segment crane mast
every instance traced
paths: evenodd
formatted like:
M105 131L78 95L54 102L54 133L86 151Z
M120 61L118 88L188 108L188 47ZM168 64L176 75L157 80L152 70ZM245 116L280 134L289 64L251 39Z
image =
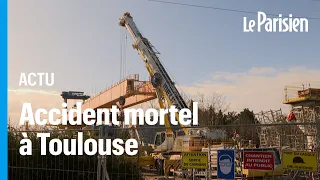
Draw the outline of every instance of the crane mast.
M120 20L120 26L126 27L130 34L134 42L133 48L137 50L145 63L147 69L151 77L151 81L154 88L156 88L157 95L160 107L163 108L165 107L165 102L167 102L167 106L175 105L175 107L179 110L183 109L188 107L186 103L181 96L167 72L163 66L157 55L158 53L154 48L152 44L141 34L133 20L132 16L127 11ZM182 135L188 134L188 129L184 128L182 124L178 123L178 126L170 127L171 125L168 120L168 116L165 116L167 130L169 127L174 130L179 129L183 129ZM179 116L176 112L176 119L179 123Z

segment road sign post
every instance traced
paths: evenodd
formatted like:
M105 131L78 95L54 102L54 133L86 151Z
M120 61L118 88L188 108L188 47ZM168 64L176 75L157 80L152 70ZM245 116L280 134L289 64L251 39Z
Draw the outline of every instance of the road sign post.
M227 180L234 180L235 178L235 154L234 150L218 150L217 157L217 178L219 178Z

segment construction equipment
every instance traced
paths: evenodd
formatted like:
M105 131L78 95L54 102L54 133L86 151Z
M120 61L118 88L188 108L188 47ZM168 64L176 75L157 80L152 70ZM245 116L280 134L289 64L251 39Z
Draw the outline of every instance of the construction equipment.
M65 103L67 103L68 99L78 100L82 100L84 101L90 98L90 96L84 94L84 92L74 91L67 91L69 92L63 91L61 94L61 96L64 100Z
M138 74L132 74L95 95L91 97L84 95L83 92L70 91L66 92L62 92L61 95L66 103L68 99L79 99L84 100L81 106L81 112L88 108L96 110L102 108L110 108L114 105L118 104L117 106L124 108L132 107L132 106L146 102L151 100L156 99L156 93L153 91L151 83L148 81L141 81ZM69 129L74 129L87 128L84 123L81 125L57 125L62 129L68 128ZM77 117L76 113L73 118L76 119Z
M168 108L168 106L175 105L178 110L189 108L176 88L174 82L172 81L157 55L160 54L149 41L148 39L143 36L136 26L130 13L126 12L120 20L119 25L125 27L129 32L133 40L133 48L137 50L143 60L151 78L152 85L155 89L160 107L161 108ZM165 116L165 122L166 132L157 132L154 141L155 146L154 150L157 158L164 158L167 163L164 168L165 172L174 166L174 169L179 169L179 165L175 166L173 160L181 160L181 153L188 151L206 151L208 144L215 144L219 146L222 142L210 143L211 139L209 136L208 130L203 128L190 127L186 127L180 124L177 126L172 126L169 121L167 116ZM265 175L257 171L243 170L242 173L238 171L238 174L246 174L247 177L255 177ZM278 152L274 149L260 149L258 150L266 151L270 151L274 152L278 163L280 158ZM176 119L179 123L179 116L176 112ZM279 175L283 174L282 170L279 169ZM232 144L230 148L236 148ZM240 162L241 158L235 161ZM242 152L240 149L236 152ZM229 144L229 141L225 143Z
M179 114L175 112L175 119L178 123L178 125L172 125L169 121L169 115L164 116L166 130L163 132L156 132L154 143L154 152L152 155L155 160L155 164L159 164L157 166L161 173L167 174L171 171L181 171L181 162L182 152L191 151L200 151L207 146L206 129L202 129L193 127L186 127L179 123ZM125 27L129 32L134 42L132 46L137 50L143 60L151 78L151 83L155 90L160 108L165 109L169 109L169 107L174 105L179 110L189 108L178 91L173 81L172 81L157 55L160 54L150 42L141 33L134 22L130 13L126 12L120 20L119 25Z
M188 107L186 103L178 91L158 57L157 54L160 54L149 41L141 33L134 22L132 16L127 11L120 20L120 26L126 27L130 34L134 42L133 47L135 49L138 51L145 64L151 78L151 82L156 92L160 108L167 108L173 105L179 110L183 109ZM157 132L154 143L155 145L155 152L157 152L170 155L171 154L181 153L183 151L199 151L206 146L204 135L205 136L203 129L195 128L190 129L185 127L179 123L176 126L172 126L169 121L167 116L165 116L165 122L166 132ZM176 113L176 120L179 122L179 115L180 114Z

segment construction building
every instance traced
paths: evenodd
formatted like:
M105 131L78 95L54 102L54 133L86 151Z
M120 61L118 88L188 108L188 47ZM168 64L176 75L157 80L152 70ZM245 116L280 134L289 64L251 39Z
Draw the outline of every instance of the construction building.
M307 88L303 83L301 87L297 86L286 86L284 90L285 90L285 98L283 103L291 106L291 109L288 115L284 115L282 109L278 110L272 110L261 112L256 114L257 119L263 124L267 125L264 127L259 127L260 137L260 145L263 147L285 147L298 150L314 150L317 146L319 138L317 134L317 129L319 132L320 110L320 88L315 87L311 87L309 82ZM291 126L290 123L300 123L295 126ZM283 124L278 126L275 124L279 124ZM314 122L316 125L315 127Z
M285 97L284 104L291 105L292 108L287 120L299 122L307 124L303 125L299 125L299 129L300 128L304 135L302 138L303 142L301 149L303 148L309 150L314 150L318 143L320 138L318 137L317 132L318 130L320 133L320 124L319 126L320 120L320 87L312 87L310 82L309 84L308 82L307 87L304 83L298 90L297 87L287 86L285 88ZM316 126L312 126L307 123L316 123ZM295 91L295 95L292 96L292 91Z

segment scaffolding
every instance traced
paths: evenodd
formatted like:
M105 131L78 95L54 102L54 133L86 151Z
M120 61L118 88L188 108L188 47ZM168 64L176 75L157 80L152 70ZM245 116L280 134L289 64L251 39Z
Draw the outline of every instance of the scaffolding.
M258 119L261 124L278 124L274 126L264 126L258 127L259 136L260 142L260 146L265 148L270 147L276 147L284 149L289 148L293 150L309 150L314 147L313 144L310 143L316 136L315 126L308 122L299 121L298 123L302 123L304 124L295 125L293 124L289 126L284 124L289 124L291 123L286 121L286 117L282 113L282 109L276 110L263 111L259 113L255 114L256 118ZM298 119L300 119L298 115Z
M294 107L299 106L310 107L315 106L319 106L320 102L320 82L313 82L312 84L307 82L308 83L303 83L300 85L290 85L285 86L284 90L285 94L285 98L283 103L286 104L294 106Z
M261 124L289 123L295 122L296 123L306 123L302 125L289 126L269 127L271 126L262 127L258 130L260 138L260 147L286 147L291 149L300 150L314 150L318 143L320 138L318 137L317 132L320 128L320 82L319 87L315 86L311 86L311 83L306 83L299 86L285 86L285 99L283 103L286 104L291 105L291 111L295 118L291 121L287 121L286 116L282 114L282 110L276 110L262 111L255 115ZM311 124L316 122L316 126L312 126Z
M309 150L314 150L318 146L319 142L319 138L316 131L320 129L319 123L320 125L320 83L304 83L300 86L285 86L285 97L284 104L291 105L291 113L293 113L295 117L295 121L298 122L308 123L309 122L315 122L317 126L313 126L307 125L299 126L299 129L303 132L304 136L304 140L305 142L302 148Z
M270 126L266 126L264 127L259 127L258 132L259 132L260 144L261 147L278 147L281 145L280 140L281 135L281 131L278 131L277 128L275 128ZM255 114L256 117L261 124L272 124L281 122L282 112L281 108L280 110L276 110L262 111L259 113Z
M320 82L307 82L302 84L299 86L285 86L285 98L283 103L291 106L291 111L287 118L288 122L303 123L306 125L298 125L299 134L301 134L299 146L296 147L297 150L315 151L319 153L319 137L320 127ZM293 176L299 178L304 177L308 179L319 179L318 173L308 173L306 172L292 171L295 175Z

